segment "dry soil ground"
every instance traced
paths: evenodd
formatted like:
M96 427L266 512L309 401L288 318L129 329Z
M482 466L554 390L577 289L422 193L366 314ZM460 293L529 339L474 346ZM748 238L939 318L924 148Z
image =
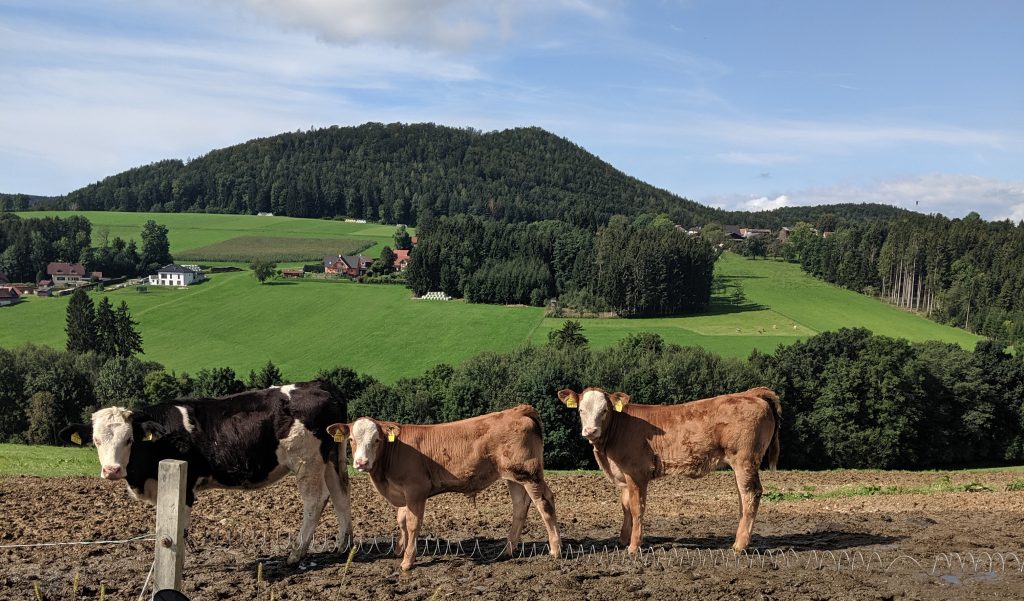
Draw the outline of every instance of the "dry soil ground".
M575 599L1003 599L1024 598L1024 492L1005 490L1022 472L951 473L945 487L977 480L992 490L892 494L764 502L755 528L754 553L737 557L728 550L737 521L737 501L731 474L723 471L697 481L671 477L653 483L646 522L650 551L636 559L614 550L621 514L613 488L601 475L550 475L563 538L574 550L570 557L557 560L537 552L545 539L538 515L531 512L523 558L493 561L507 530L511 506L504 485L494 485L474 501L458 495L443 495L429 501L424 531L462 545L434 542L412 571L400 574L397 560L385 555L394 527L394 514L362 476L351 480L355 535L376 540L378 545L363 545L345 572L346 553L317 551L295 569L284 567L285 547L301 516L298 495L291 480L254 492L209 491L200 495L193 517L191 537L196 547L186 560L184 589L194 599L397 599L478 597L496 599L570 598ZM41 599L97 599L102 583L107 599L136 599L152 562L152 541L110 545L12 547L33 543L125 539L153 531L154 509L129 499L122 485L93 478L18 478L0 479L0 599L36 599L37 584ZM823 493L845 487L925 487L944 481L941 473L846 471L825 473L781 472L763 474L766 489ZM318 532L320 547L335 529L329 508ZM262 563L263 582L256 580Z

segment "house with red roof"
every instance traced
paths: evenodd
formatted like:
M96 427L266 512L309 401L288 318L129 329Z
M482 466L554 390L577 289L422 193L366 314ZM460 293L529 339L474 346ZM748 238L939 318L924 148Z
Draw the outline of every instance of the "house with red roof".
M396 271L404 271L408 266L410 259L410 250L399 250L394 250L395 258L393 266Z

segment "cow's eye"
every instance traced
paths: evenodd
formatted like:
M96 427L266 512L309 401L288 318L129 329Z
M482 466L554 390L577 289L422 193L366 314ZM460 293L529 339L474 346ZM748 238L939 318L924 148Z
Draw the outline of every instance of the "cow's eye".
M98 446L102 444L102 440L97 438L94 438L93 441L96 446Z
M125 444L125 446L128 446L132 444L133 443L133 439L128 439Z

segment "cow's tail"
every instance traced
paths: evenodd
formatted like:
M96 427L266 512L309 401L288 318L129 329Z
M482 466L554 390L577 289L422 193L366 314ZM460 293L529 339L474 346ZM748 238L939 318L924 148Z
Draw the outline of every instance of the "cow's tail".
M774 391L765 387L762 387L751 390L755 395L766 401L772 413L774 424L774 428L771 440L768 449L768 465L769 469L773 470L777 469L778 462L781 450L780 439L780 435L782 411L780 399Z

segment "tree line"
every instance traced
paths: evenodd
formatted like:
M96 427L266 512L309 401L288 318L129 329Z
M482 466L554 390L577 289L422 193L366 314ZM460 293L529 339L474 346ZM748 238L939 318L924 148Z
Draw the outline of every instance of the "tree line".
M339 391L353 418L366 415L408 423L432 423L456 420L525 403L536 406L544 422L546 466L555 469L594 468L588 443L579 436L578 417L556 400L557 389L597 386L628 392L635 403L674 404L763 385L776 389L782 400L782 467L794 469L872 468L895 469L956 468L1021 463L1024 454L1024 358L1007 353L1001 342L983 341L972 351L940 342L912 343L853 328L823 333L770 353L755 352L746 360L723 358L700 348L667 344L657 334L635 334L605 349L590 349L580 322L570 322L550 335L548 345L523 347L508 353L483 352L459 366L440 364L418 376L385 383L342 366L319 371L315 376ZM0 441L53 442L53 433L69 421L79 421L100 405L128 406L187 397L212 397L281 383L285 378L272 363L242 379L230 367L208 368L193 374L168 372L161 365L131 357L103 358L94 352L63 352L29 344L12 350L0 349Z
M475 302L542 306L548 299L558 298L560 303L580 309L614 311L623 316L667 315L703 309L709 301L715 253L709 244L675 229L669 221L640 220L632 222L618 215L595 233L563 222L507 223L487 218L462 215L423 222L418 229L419 244L411 254L406 280L416 294L437 290Z
M47 265L52 262L82 263L87 272L102 272L106 277L135 276L153 273L159 267L172 262L167 227L150 220L145 223L140 234L142 245L141 251L134 240L125 241L117 236L110 241L105 231L99 232L99 245L92 246L93 231L91 222L83 216L22 218L12 213L0 213L0 268L12 282L37 282L47 278Z
M804 270L827 281L861 292L880 297L898 306L919 312L934 320L1012 344L1024 343L1024 223L986 222L973 213L962 219L949 219L939 215L917 215L888 223L880 222L847 225L828 238L805 234L783 247L784 256L799 262Z

